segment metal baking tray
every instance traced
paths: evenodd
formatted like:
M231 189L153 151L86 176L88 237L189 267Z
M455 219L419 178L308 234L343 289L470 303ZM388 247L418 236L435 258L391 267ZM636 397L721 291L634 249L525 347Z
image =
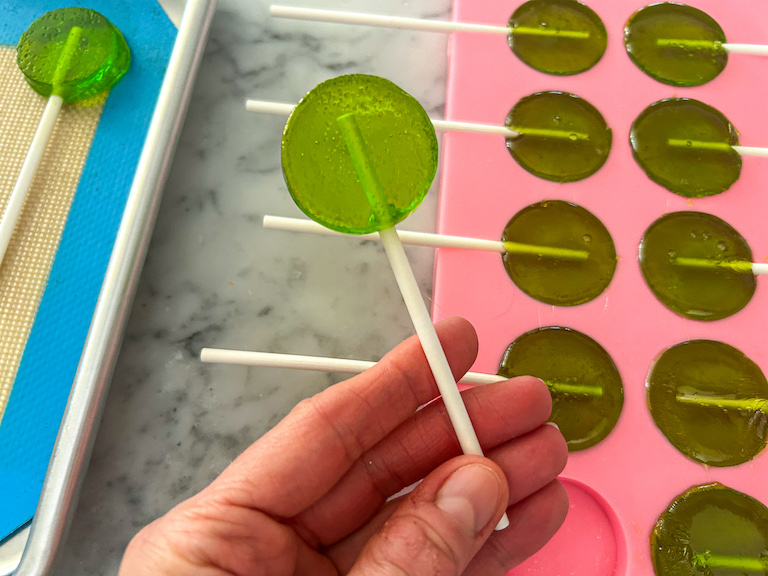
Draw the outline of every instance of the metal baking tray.
M0 576L40 576L50 572L63 541L76 504L80 486L86 470L117 355L153 227L162 191L181 129L215 8L215 0L188 0L186 5L143 148L139 160L73 384L35 514L30 526L25 527L0 546Z

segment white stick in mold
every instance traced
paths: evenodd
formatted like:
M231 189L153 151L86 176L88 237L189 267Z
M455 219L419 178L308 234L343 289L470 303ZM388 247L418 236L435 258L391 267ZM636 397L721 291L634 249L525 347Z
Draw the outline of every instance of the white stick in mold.
M768 56L768 45L731 43L725 43L717 41L709 40L675 39L665 38L656 39L657 46L665 48L678 48L682 50L691 48L698 49L709 49L714 51L721 48L728 53L737 54L745 54L761 56Z
M495 134L510 138L525 136L576 141L589 141L589 135L585 133L541 128L520 127L516 126L512 127L435 119L430 118L436 130L443 132L468 132L486 134ZM247 111L283 116L289 116L295 106L294 104L248 99L245 106Z
M406 30L447 33L454 32L466 32L496 34L507 36L511 35L555 37L575 39L589 39L590 33L585 31L574 31L522 26L514 27L483 24L413 18L321 9L313 9L276 5L271 5L269 14L274 17L319 22L349 24Z
M676 256L671 263L677 266L706 269L725 269L741 273L751 273L757 275L768 274L768 263L759 263L749 262L745 260L723 260L700 258L695 258Z
M358 360L299 355L210 348L203 348L200 354L201 361L207 363L215 363L261 367L267 367L329 372L348 374L359 374L374 366L375 362ZM545 383L552 393L581 397L599 398L603 396L603 389L600 385L574 383L545 379ZM459 383L467 385L486 385L501 381L505 377L497 375L473 372L467 372Z
M585 261L589 259L589 251L556 247L544 246L505 241L498 241L465 237L398 230L400 241L405 244L437 248L441 247L496 252L502 254L526 254L547 258L576 261ZM263 219L264 228L286 231L349 238L349 235L331 230L311 220L265 215ZM367 234L354 237L370 240L379 241L379 234Z
M668 139L668 146L675 148L685 148L690 150L718 152L727 152L734 151L743 156L747 156L768 157L768 148L736 145L731 145L725 142L711 142L694 140L680 139Z

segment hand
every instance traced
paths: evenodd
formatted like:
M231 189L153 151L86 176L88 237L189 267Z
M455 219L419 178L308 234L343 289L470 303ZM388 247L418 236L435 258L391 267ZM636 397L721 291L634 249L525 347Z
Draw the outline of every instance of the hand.
M298 404L280 423L237 458L209 487L143 529L130 543L121 566L120 576L335 575L501 575L539 549L561 525L568 508L567 495L555 478L563 468L567 457L565 441L555 427L544 425L552 407L546 386L538 378L522 377L468 390L462 394L487 458L461 455L458 443L440 400L418 409L438 396L437 389L417 338L413 337L397 347L373 368ZM469 323L454 317L437 324L438 333L457 380L468 369L476 356L477 340ZM512 524L506 530L493 532L505 508ZM391 496L422 478L422 482L410 494L388 501Z

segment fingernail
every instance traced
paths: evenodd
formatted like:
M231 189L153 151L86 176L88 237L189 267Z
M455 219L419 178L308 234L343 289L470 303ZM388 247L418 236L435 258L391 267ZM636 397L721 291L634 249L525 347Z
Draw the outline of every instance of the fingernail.
M560 429L558 425L554 422L550 421L549 421L544 424L552 427L559 431L560 431Z
M500 490L500 480L495 472L483 464L472 464L460 468L451 475L437 494L436 503L437 507L453 518L464 530L473 535L478 533L495 517Z

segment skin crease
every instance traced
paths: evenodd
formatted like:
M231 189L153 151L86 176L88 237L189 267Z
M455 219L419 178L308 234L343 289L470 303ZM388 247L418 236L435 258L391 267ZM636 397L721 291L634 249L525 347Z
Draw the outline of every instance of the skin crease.
M297 405L277 426L248 448L212 484L140 531L128 545L119 576L263 576L364 574L368 576L502 575L541 548L560 526L568 509L567 494L555 478L564 468L568 449L557 428L545 424L551 409L550 393L538 378L522 377L464 391L462 395L487 458L463 455L441 401L430 402L439 394L418 340L412 336L365 373L338 384ZM457 380L469 369L477 353L477 337L468 321L452 317L435 325ZM486 523L460 501L450 500L460 516L447 514L443 488L448 478L468 477L481 479L467 483L492 516ZM387 502L390 496L423 478L422 482L408 495ZM497 533L494 527L506 508L511 526Z

